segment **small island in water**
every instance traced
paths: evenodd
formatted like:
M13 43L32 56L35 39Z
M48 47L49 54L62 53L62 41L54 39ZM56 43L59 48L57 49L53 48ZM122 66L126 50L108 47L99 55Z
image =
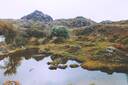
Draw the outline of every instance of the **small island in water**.
M74 68L82 68L85 70L96 71L100 71L104 72L108 74L111 74L115 72L123 73L127 74L128 72L128 20L116 21L110 21L108 20L98 23L92 20L79 16L75 18L65 19L60 19L52 20L54 19L50 16L41 12L37 10L32 13L23 17L20 19L1 19L0 22L0 62L8 58L9 62L4 66L1 66L2 69L4 69L4 75L15 75L17 72L17 67L20 66L21 62L23 58L27 60L34 58L37 62L46 58L51 58L46 62L49 69L49 70L66 69L69 67L73 69ZM30 72L34 70L34 68L32 68L28 70ZM75 62L77 63L68 63L69 61ZM47 85L51 85L53 84L49 84ZM92 84L90 85L94 85L96 84Z

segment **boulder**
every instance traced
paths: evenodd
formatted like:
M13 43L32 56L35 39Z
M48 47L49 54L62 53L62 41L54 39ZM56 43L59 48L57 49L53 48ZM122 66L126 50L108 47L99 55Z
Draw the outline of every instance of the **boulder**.
M71 69L72 68L76 68L80 66L77 64L70 64Z

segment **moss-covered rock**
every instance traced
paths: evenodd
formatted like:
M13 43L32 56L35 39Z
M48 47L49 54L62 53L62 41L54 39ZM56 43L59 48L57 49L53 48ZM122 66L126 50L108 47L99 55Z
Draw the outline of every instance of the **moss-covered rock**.
M77 64L70 64L71 69L72 68L76 68L80 66Z

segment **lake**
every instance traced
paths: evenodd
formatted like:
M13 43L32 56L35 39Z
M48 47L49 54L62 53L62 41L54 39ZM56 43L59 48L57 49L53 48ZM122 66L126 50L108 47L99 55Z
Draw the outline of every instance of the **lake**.
M27 59L23 58L19 58L19 60L12 59L6 58L0 61L0 68L1 66L0 73L0 85L2 85L4 81L9 80L15 80L19 81L21 85L128 85L128 82L126 74L122 73L114 73L111 75L107 75L109 74L98 71L90 71L80 68L82 67L75 68L71 68L69 67L63 70L61 69L53 70L49 70L48 67L47 62L52 60L49 58L51 57L47 57L43 59L41 59L38 61L33 58ZM7 70L8 68L8 71L11 67L14 71L15 68L17 72L15 74L11 75L5 75L5 69ZM76 63L78 62L73 61L69 61L68 60L67 65ZM12 61L16 61L12 63L10 63ZM10 64L8 64L9 62ZM15 65L16 64L18 65Z

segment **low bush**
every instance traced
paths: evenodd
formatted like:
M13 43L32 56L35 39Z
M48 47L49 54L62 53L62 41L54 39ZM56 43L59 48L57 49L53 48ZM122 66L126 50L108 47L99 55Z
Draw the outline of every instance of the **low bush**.
M67 28L63 26L56 26L52 28L51 36L53 37L62 38L66 39L69 38L69 32Z

